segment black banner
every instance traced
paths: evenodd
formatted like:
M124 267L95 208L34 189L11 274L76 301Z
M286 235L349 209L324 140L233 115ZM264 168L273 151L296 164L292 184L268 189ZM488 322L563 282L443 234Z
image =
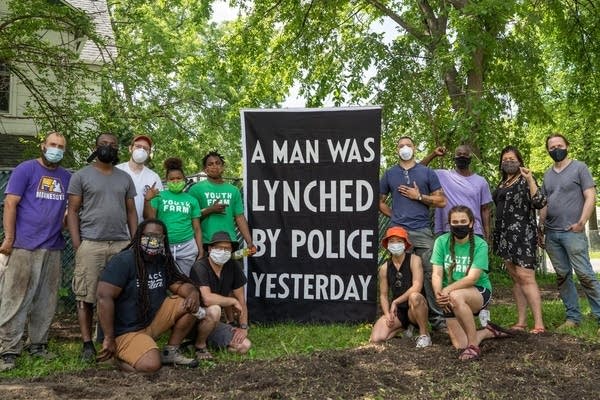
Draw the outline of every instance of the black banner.
M346 109L242 110L242 123L245 167L245 208L257 254L247 260L247 298L250 320L255 321L340 322L373 321L376 313L377 295L378 212L381 116L381 108L350 108Z

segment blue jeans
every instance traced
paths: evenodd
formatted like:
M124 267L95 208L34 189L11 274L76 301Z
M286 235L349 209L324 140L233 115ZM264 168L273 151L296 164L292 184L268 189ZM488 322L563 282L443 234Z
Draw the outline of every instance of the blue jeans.
M566 319L579 323L582 319L582 314L579 307L577 290L573 280L572 274L574 270L583 288L593 314L600 320L600 283L597 279L589 259L588 243L585 232L557 231L547 230L545 238L546 251L557 274L557 280L560 296L566 309Z

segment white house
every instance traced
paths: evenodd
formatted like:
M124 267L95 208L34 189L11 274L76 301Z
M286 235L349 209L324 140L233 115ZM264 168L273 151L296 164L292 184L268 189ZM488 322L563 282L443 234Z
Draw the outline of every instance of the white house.
M0 61L0 168L14 167L17 163L23 160L23 151L25 147L22 139L30 137L39 133L39 129L31 118L24 115L27 103L31 98L31 94L22 82L8 71L7 66ZM92 41L84 37L77 38L70 32L56 32L48 31L39 33L43 38L58 45L67 45L79 55L79 60L83 62L91 69L95 69L109 62L116 57L116 49L114 45L114 37L106 0L53 0L65 7L72 7L86 12L92 19L97 33L103 36L110 45L104 48L100 48ZM100 82L90 82L92 91L81 95L99 97L100 91ZM8 0L0 0L0 15L4 16L8 15Z

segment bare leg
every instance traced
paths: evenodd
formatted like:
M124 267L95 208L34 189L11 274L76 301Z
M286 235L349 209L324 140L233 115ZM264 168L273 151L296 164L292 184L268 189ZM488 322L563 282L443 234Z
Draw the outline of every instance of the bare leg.
M197 338L196 337L195 348L206 348L207 346L206 339L207 341L208 336L212 333L220 319L221 314L221 310L220 306L214 305L206 308L206 314L205 318L199 321Z
M428 322L428 308L426 299L419 293L413 293L409 298L409 309L408 311L409 321L418 325L420 335L429 335Z
M388 326L386 316L381 316L376 322L373 328L370 339L370 343L381 343L394 337L402 327L400 322L397 317L394 318L394 322L392 326Z
M513 287L512 289L516 304L518 317L516 325L527 327L527 300L522 287L521 280L519 277L517 269L522 269L507 261L505 263L506 268L510 275L513 281Z
M534 327L538 329L544 329L544 324L542 315L541 298L539 288L535 279L535 271L531 269L516 267L516 274L525 297L532 311L534 322Z
M77 313L79 325L83 341L88 342L92 340L92 336L93 310L93 304L80 301L77 305Z
M178 318L173 328L167 344L171 346L179 346L189 332L197 321L196 317L189 313L185 312Z

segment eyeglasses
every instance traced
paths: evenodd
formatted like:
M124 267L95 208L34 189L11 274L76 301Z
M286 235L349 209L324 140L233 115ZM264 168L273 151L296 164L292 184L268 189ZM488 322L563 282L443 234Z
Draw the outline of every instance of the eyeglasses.
M402 286L402 282L403 274L399 271L397 271L396 274L396 280L394 285L398 288Z
M411 182L408 170L404 169L403 168L403 172L405 179L406 177L407 183L408 184L410 185Z
M212 246L212 249L220 250L225 251L231 252L232 251L232 247L218 246Z

